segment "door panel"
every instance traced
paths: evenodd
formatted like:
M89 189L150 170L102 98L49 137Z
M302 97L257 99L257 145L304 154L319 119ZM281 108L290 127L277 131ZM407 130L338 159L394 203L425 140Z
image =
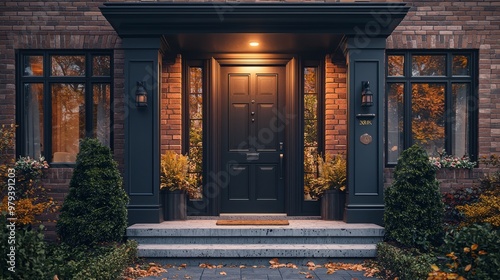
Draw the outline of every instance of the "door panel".
M285 67L274 66L270 67L254 66L228 66L221 68L221 111L222 120L220 124L221 138L221 152L222 168L228 171L229 182L226 187L222 186L221 191L221 212L225 213L250 212L284 212L284 184L280 172L283 162L280 158L280 142L284 142L283 134L285 129L278 129L284 127L278 115L284 113L285 81Z

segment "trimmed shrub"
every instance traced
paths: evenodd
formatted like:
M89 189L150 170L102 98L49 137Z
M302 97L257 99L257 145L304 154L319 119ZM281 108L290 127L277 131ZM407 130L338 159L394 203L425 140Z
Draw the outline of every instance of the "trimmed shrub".
M69 193L63 204L57 225L57 232L62 242L72 246L86 245L90 246L105 243L122 241L127 224L127 214L126 205L128 201L128 197L122 186L122 179L117 167L117 163L112 158L110 149L104 146L96 139L86 139L81 142L80 151L77 157L76 164L69 188Z
M469 280L493 280L500 279L500 230L496 230L489 224L477 224L448 232L445 238L444 243L441 249L444 254L450 259L442 271L453 272L464 277Z
M427 279L428 273L432 271L431 266L436 260L436 258L429 254L424 254L415 249L402 249L387 243L379 243L377 246L377 262L380 267L380 270L384 277L384 279L392 279L407 280Z
M402 153L394 172L394 182L385 192L385 207L384 220L387 240L394 241L406 247L415 247L424 250L429 250L431 246L436 246L441 243L443 235L443 223L444 207L439 190L439 184L436 178L436 172L434 167L430 164L426 152L418 146L414 145Z

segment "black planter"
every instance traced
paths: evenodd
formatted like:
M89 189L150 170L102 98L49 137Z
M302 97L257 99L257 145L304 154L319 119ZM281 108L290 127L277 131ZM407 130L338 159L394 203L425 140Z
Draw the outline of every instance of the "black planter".
M163 191L162 190L164 215L164 220L170 221L177 220L187 220L187 195L185 191L175 190L177 191L170 191L167 190Z
M323 220L343 220L345 204L346 200L346 191L331 190L327 190L321 197L321 216Z

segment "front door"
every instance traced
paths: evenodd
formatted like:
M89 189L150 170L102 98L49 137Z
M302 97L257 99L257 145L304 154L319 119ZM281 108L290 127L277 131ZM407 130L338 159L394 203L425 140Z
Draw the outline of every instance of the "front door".
M285 213L284 200L284 149L286 144L284 139L285 125L284 119L285 89L285 67L275 66L222 66L221 71L221 96L222 120L220 124L222 169L227 171L229 180L221 189L221 213Z

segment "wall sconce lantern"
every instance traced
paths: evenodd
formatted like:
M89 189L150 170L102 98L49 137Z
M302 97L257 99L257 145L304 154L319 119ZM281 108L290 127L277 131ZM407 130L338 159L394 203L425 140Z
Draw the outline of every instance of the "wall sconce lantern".
M137 88L135 93L136 107L147 107L147 93L145 89L144 84L146 82L139 82L138 80L137 84Z
M363 81L362 84L361 101L361 106L364 107L368 107L373 106L373 94L370 89L369 85L369 81Z

